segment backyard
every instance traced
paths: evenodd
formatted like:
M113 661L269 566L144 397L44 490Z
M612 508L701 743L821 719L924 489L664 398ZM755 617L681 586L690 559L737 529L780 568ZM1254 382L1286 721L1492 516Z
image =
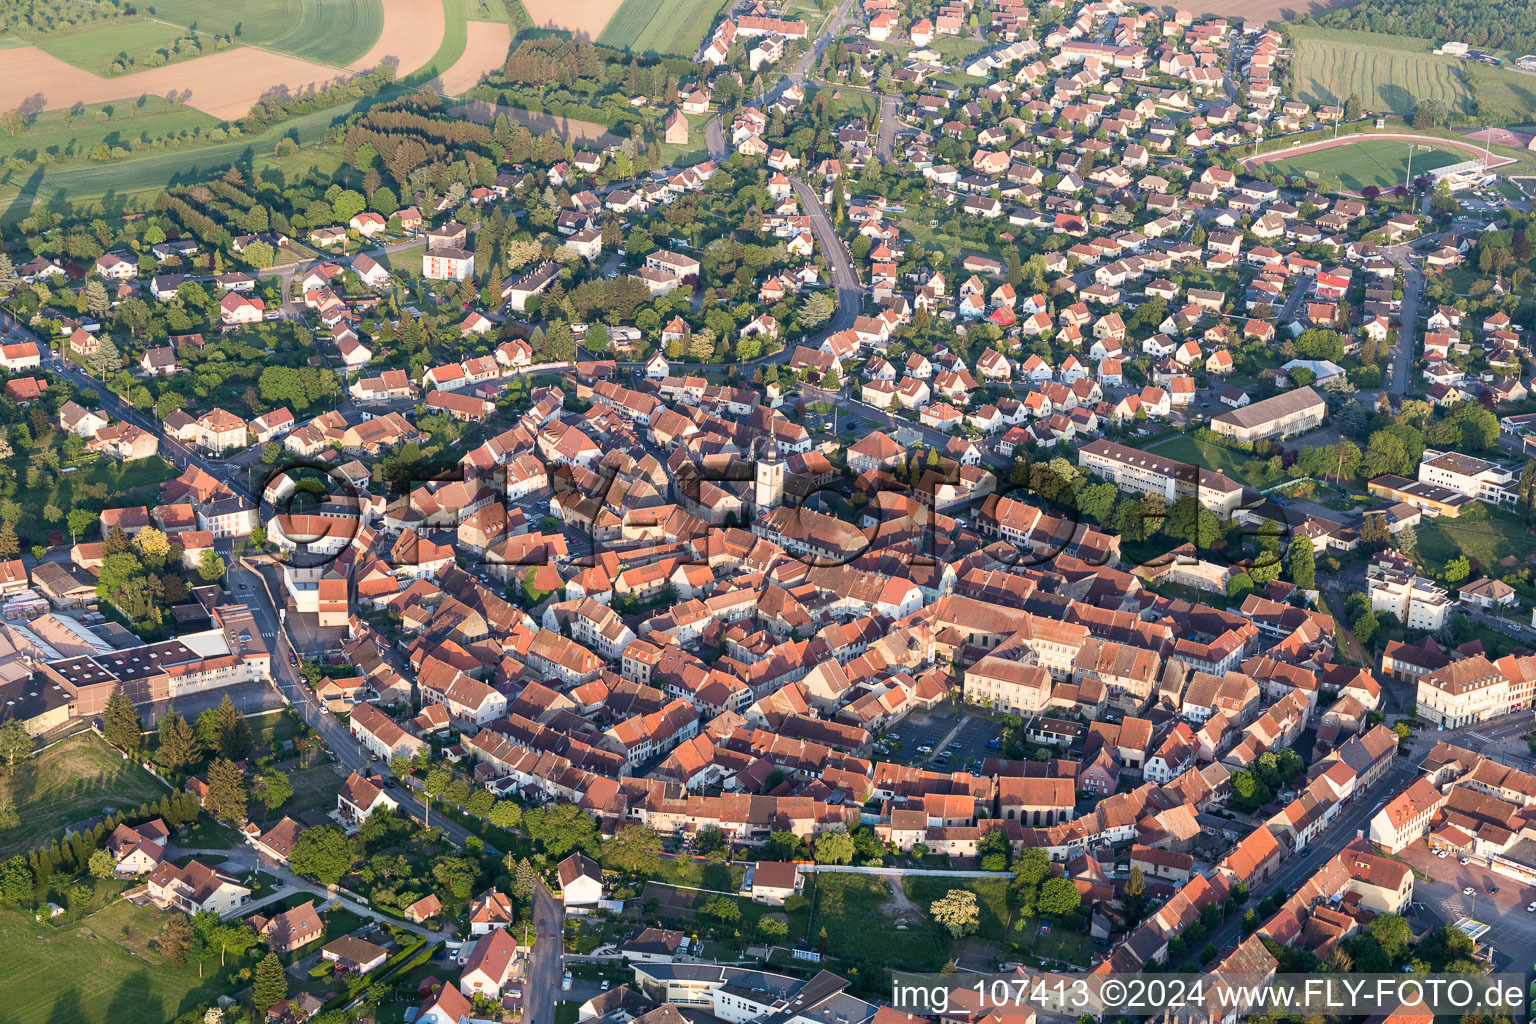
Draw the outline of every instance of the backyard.
M168 792L167 787L131 760L126 760L92 732L69 738L38 755L33 761L21 765L0 783L0 794L13 802L21 823L0 837L0 858L23 852L59 833L64 827L117 810L129 811L147 801L155 801Z

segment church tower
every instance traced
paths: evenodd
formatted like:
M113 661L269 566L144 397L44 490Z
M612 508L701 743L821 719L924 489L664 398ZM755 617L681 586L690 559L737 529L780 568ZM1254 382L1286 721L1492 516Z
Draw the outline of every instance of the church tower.
M760 515L782 504L785 481L785 462L781 456L775 439L770 438L767 448L758 456L755 466L754 510Z

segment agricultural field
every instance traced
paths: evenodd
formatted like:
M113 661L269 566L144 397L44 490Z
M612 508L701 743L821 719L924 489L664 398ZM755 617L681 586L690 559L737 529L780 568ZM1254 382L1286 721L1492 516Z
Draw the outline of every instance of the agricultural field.
M52 34L41 37L38 44L45 52L78 68L103 76L130 72L203 55L213 52L212 36L201 37L202 48L192 45L184 29L151 21L130 21L122 24L69 34ZM180 52L175 51L179 40Z
M103 212L117 212L138 195L162 190L168 182L186 176L211 177L233 166L248 164L263 175L298 178L313 170L330 175L342 164L343 156L336 150L315 147L337 116L335 111L319 111L281 123L260 134L198 148L160 151L118 162L61 168L28 168L0 176L0 223L14 224L25 218L37 204L59 204L87 209L99 203ZM284 157L272 155L275 144L282 137L292 137L303 148Z
M1291 26L1295 55L1293 67L1295 96L1310 104L1342 104L1351 93L1359 95L1365 111L1411 115L1421 100L1438 99L1456 114L1471 113L1474 97L1466 77L1466 64L1454 58L1433 55L1431 43L1417 38L1371 33Z
M129 811L144 802L157 800L168 792L167 787L135 763L125 759L95 734L89 732L66 740L44 751L0 782L0 795L13 803L21 823L0 838L0 858L7 858L61 833L64 827L105 813L108 807Z
M1336 178L1344 188L1357 191L1367 186L1385 188L1405 183L1409 171L1409 143L1397 141L1367 139L1329 149L1266 161L1265 168L1299 178L1310 172L1325 179ZM1413 150L1411 170L1416 175L1468 159L1470 155L1446 149L1428 149L1418 146Z
M725 5L721 0L625 0L596 40L601 44L635 52L692 56L704 40Z
M101 143L110 148L127 148L129 144L142 145L155 140L185 137L198 128L207 133L220 126L220 120L186 107L167 108L163 101L151 98L143 106L130 102L89 106L78 115L65 111L51 111L40 114L27 130L14 136L0 135L0 164L12 156L28 164L45 164L49 167L86 165L93 147Z
M362 56L380 38L385 22L383 0L253 0L249 3L209 2L202 0L159 0L146 9L153 18L173 25L195 27L200 33L229 34L237 43L265 47L321 63L343 66Z

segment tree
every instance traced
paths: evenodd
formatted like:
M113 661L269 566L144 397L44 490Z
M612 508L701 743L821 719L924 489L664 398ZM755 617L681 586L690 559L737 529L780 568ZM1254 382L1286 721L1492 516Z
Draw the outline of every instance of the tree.
M1041 913L1056 917L1060 917L1070 913L1078 908L1081 902L1081 895L1076 886L1071 880L1063 877L1056 877L1045 880L1041 885L1038 908Z
M76 508L70 510L67 514L66 519L73 541L78 542L80 535L89 531L98 521L98 514L87 509Z
M203 551L199 559L198 572L200 577L205 581L210 583L219 581L225 575L226 567L225 560L211 548Z
M814 843L814 858L817 863L828 864L851 864L856 853L856 846L844 827L839 826L816 837Z
M1311 590L1315 588L1315 558L1312 541L1305 536L1292 539L1287 555L1287 568L1292 582L1301 590Z
M288 987L287 976L282 964L275 952L268 952L257 965L252 992L252 1000L258 1019L265 1020L268 1012L272 1007L286 998Z
M700 907L701 912L726 923L733 923L740 920L742 913L740 906L737 900L722 894L717 894L708 898Z
M1133 922L1139 921L1146 911L1146 894L1145 875L1143 870L1140 866L1132 865L1125 890L1128 914Z
M512 893L522 904L531 904L535 898L538 889L539 879L538 872L526 858L520 859L515 870L512 885Z
M643 824L632 824L621 827L603 847L603 858L604 864L617 870L640 874L649 874L659 869L659 855L662 850L662 842L655 830Z
M90 358L89 367L94 374L99 377L104 377L116 371L122 367L123 361L115 344L109 336L103 335L98 339L98 349Z
M488 815L489 822L496 827L507 829L513 829L517 827L522 818L521 808L514 802L505 800L498 800L491 809Z
M254 742L248 722L226 694L213 712L213 723L217 750L227 759L237 761L245 759L252 749Z
M285 772L274 768L265 770L261 776L262 784L258 791L257 796L268 810L274 810L293 796L294 791L289 775Z
M1449 584L1457 584L1467 579L1470 574L1470 564L1466 555L1462 554L1447 562L1443 571L1443 580Z
M136 752L142 741L142 723L132 703L123 693L119 685L109 696L103 711L103 737L110 743L125 751Z
M170 964L178 969L185 966L189 955L192 937L192 928L190 920L185 914L173 913L162 928L159 940L161 948Z
M771 917L765 916L759 920L757 927L758 933L766 939L773 941L781 940L788 935L788 926L787 922L777 917Z
M89 857L88 868L92 877L99 879L110 877L114 871L115 863L113 856L108 850L98 849Z
M20 542L13 522L7 519L0 527L0 558L14 558L20 550Z
M959 889L950 889L945 896L930 905L930 912L935 921L946 928L954 938L960 938L974 932L979 925L979 905L975 893L969 890Z
M17 763L32 757L34 750L34 741L20 721L14 719L0 727L0 762L4 763L6 771L13 771Z
M1343 120L1348 121L1354 121L1359 120L1362 115L1362 102L1359 94L1351 93L1347 98L1344 104L1343 111Z
M531 809L523 815L523 826L529 836L539 843L550 857L558 859L577 849L590 855L599 854L599 839L597 826L589 815L575 804L554 804Z
M208 788L203 801L204 809L217 819L229 825L237 826L245 820L249 797L241 770L227 758L220 757L214 761L208 770Z
M161 716L157 727L158 741L155 759L164 768L173 772L179 771L196 762L203 755L203 748L196 734L184 717L173 709Z
M1376 939L1383 951L1394 964L1398 963L1406 953L1412 940L1411 928L1404 918L1396 914L1382 913L1373 918L1368 926L1369 934Z
M289 859L290 866L296 873L316 880L327 886L336 884L350 869L354 859L353 847L340 829L331 824L304 828L295 840Z

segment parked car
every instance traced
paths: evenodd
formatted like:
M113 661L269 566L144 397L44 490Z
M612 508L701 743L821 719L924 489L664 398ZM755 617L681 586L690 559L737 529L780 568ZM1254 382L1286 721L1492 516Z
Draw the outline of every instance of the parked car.
M1467 886L1463 888L1462 893L1465 895L1475 895L1475 890L1472 886Z

